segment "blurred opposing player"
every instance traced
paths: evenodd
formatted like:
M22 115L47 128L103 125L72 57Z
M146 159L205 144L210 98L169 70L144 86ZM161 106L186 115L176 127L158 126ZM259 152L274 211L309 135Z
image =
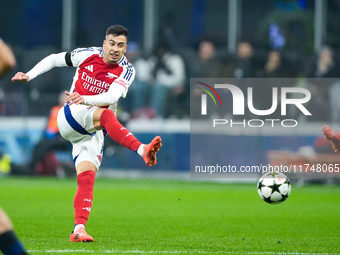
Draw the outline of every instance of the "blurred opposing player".
M22 245L19 241L14 232L12 224L10 220L0 206L0 250L6 255L23 255L27 254L24 249Z
M10 220L0 206L0 251L7 255L23 255L27 254L18 239L14 232L12 224ZM0 77L6 73L16 65L16 60L14 54L4 41L0 38Z
M70 242L92 242L93 238L86 233L85 226L91 210L95 177L101 163L104 138L104 132L107 132L112 139L127 148L138 153L144 160L147 165L151 166L157 163L156 154L161 145L161 138L157 135L150 144L145 145L138 141L134 135L119 123L115 115L118 98L126 96L128 89L135 77L135 71L124 55L127 48L128 30L119 24L108 27L102 47L78 48L71 52L64 52L50 55L42 60L27 73L18 72L11 80L28 82L54 67L72 66L77 68L70 91L65 92L67 96L65 106L60 109L58 116L58 125L61 135L72 143L73 147L72 153L76 168L78 187L74 198L75 228L70 237Z
M0 77L4 75L6 73L16 65L16 60L14 55L12 51L8 46L2 39L0 36Z
M326 140L328 140L332 143L334 151L336 152L340 152L340 132L334 130L328 126L326 125L325 124L322 128L323 132L324 135Z

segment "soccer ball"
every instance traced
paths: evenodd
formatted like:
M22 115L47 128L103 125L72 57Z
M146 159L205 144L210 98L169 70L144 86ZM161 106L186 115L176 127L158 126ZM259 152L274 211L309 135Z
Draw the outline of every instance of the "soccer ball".
M269 172L265 174L259 179L257 187L258 193L261 199L270 204L277 204L281 203L287 199L290 194L291 190L291 186L290 181L287 177L287 176L282 173L276 172Z

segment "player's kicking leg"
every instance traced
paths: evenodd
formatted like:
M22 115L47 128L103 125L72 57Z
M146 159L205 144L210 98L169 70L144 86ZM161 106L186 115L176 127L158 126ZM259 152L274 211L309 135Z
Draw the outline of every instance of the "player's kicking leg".
M130 131L120 124L112 110L104 109L99 109L94 112L93 118L94 126L97 128L103 128L107 131L109 136L115 141L121 145L129 149L138 153L143 159L146 164L151 167L153 165L157 163L156 153L157 153L162 145L162 141L160 137L156 136L151 142L150 144L142 144Z
M340 151L340 132L334 130L328 126L326 125L325 124L322 128L325 139L329 140L332 144L335 151L336 152Z

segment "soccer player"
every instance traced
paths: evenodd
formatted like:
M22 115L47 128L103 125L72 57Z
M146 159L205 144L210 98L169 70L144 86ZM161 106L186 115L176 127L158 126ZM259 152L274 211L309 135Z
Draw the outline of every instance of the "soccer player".
M54 67L72 66L77 68L70 91L65 91L67 96L65 106L60 109L58 116L58 123L59 131L63 137L72 143L73 147L72 153L77 174L78 187L74 199L75 227L70 237L70 242L92 242L93 238L85 232L85 226L91 210L95 177L101 163L104 135L106 131L113 140L129 149L138 153L144 160L147 165L151 166L157 163L156 154L162 144L161 138L157 136L147 145L143 144L135 138L133 134L119 123L115 115L118 98L126 96L128 89L135 77L135 71L124 55L127 48L128 30L119 24L108 27L102 47L78 48L71 52L64 52L50 55L43 59L27 73L18 72L11 80L27 82Z
M0 77L4 75L6 73L16 65L16 60L14 55L12 51L8 46L2 39L0 36Z
M0 251L1 251L6 255L23 255L27 254L24 249L24 248L18 239L13 230L13 227L8 217L2 209L0 206Z
M340 132L334 130L328 126L326 125L325 124L322 128L323 132L324 135L326 140L329 140L332 144L335 151L335 152L339 152L340 150Z
M12 224L10 220L0 206L0 251L7 255L23 255L27 254L24 249L14 232ZM0 36L0 77L6 73L16 65L16 60L14 55L12 51Z

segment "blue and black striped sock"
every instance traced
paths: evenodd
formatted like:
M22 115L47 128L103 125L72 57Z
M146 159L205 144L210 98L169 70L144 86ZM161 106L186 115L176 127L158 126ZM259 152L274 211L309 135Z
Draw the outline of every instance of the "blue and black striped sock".
M13 231L8 231L0 235L0 249L4 254L5 255L27 255L27 254L24 248L16 236Z

